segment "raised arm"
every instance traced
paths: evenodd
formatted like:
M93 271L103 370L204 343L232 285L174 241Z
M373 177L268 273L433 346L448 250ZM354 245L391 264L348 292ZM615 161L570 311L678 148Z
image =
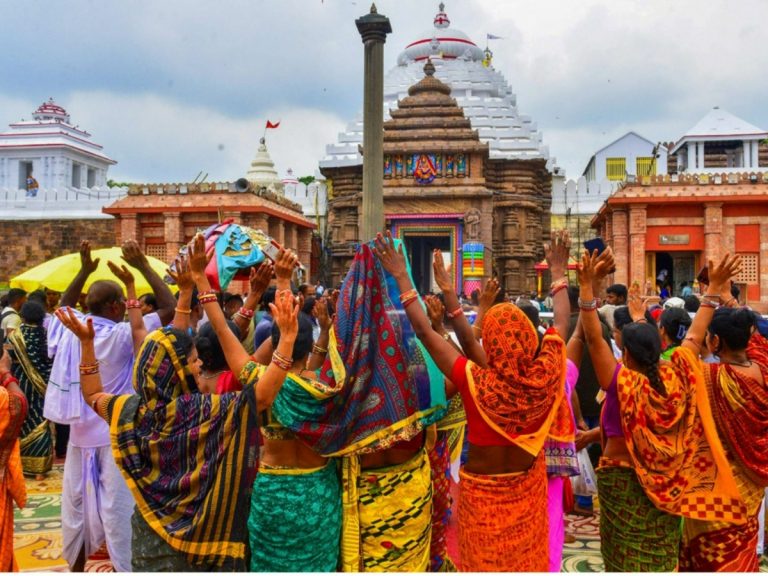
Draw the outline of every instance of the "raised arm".
M197 234L189 245L188 257L192 276L198 290L198 298L203 307L208 318L217 335L229 367L236 376L240 374L241 370L250 360L249 356L236 335L232 332L227 324L226 319L216 297L216 293L212 290L205 271L209 259L205 251L205 241L202 234Z
M492 278L486 282L479 296L479 304L476 317L472 327L474 336L476 340L480 340L482 336L482 326L485 314L497 301L498 295L501 290L500 284L496 278Z
M396 251L390 231L386 231L385 235L377 234L375 241L374 253L380 260L384 269L394 277L400 290L403 306L417 336L435 361L438 367L448 379L451 376L454 365L460 354L440 335L431 328L430 322L422 307L418 305L418 294L412 285L405 266L405 260L401 244Z
M424 301L428 317L429 317L432 329L439 334L460 353L465 355L472 360L472 358L455 343L449 332L445 329L443 320L445 316L445 307L439 298L434 295L428 295L424 297Z
M274 263L274 270L276 281L276 288L278 292L284 290L291 291L291 279L296 267L298 260L298 256L292 250L286 249L280 249Z
M107 419L106 411L99 403L107 400L111 395L104 393L100 379L94 344L94 332L92 318L88 317L85 323L81 322L70 307L61 307L54 312L56 316L66 328L73 332L80 341L81 345L80 378L81 393L87 405L103 418Z
M188 259L186 255L181 255L175 259L175 271L168 269L167 273L174 281L179 289L178 299L176 304L174 317L172 323L173 327L186 332L190 326L192 296L194 291L195 285L190 268Z
M708 264L710 283L706 292L701 298L701 305L694 317L691 326L688 330L682 345L699 354L708 328L715 310L722 300L722 294L727 291L730 300L730 279L739 274L742 267L742 261L739 255L730 256L727 252L716 267L710 259Z
M311 355L307 367L308 370L316 370L321 368L327 356L329 342L330 330L333 324L333 320L328 311L328 303L325 297L321 297L316 300L313 309L312 314L317 321L320 328L320 333L317 340L313 345Z
M125 265L117 265L109 260L108 266L114 275L124 284L126 289L127 303L126 302L127 314L132 332L133 347L134 351L138 351L147 333L140 307L136 295L134 276Z
M259 412L271 406L285 380L286 372L291 369L293 349L298 332L298 316L300 308L296 300L290 292L284 291L275 296L275 304L270 304L270 308L274 321L280 330L280 337L277 348L273 353L272 359L264 373L257 383L256 392L257 407Z
M146 257L135 240L127 240L122 247L122 255L124 260L131 266L137 269L144 277L152 289L157 301L158 309L157 311L162 325L170 323L174 315L174 311L176 306L176 301L168 286L164 283L162 279L151 267Z
M80 270L62 295L60 302L60 307L72 307L76 306L85 284L88 278L98 267L99 259L93 259L91 255L90 241L82 240L80 247L80 261L81 263Z
M566 339L568 332L568 324L570 313L570 304L567 292L568 283L567 274L567 267L571 244L567 229L554 232L553 242L544 246L545 257L547 261L553 281L551 290L553 294L553 324L561 338Z
M252 266L249 276L249 283L250 289L242 308L238 312L234 314L233 319L239 330L244 340L247 335L249 327L253 321L255 311L258 306L262 296L268 287L274 273L274 268L270 260L265 259L258 268Z
M591 254L584 252L578 274L580 286L579 308L580 306L579 322L581 323L595 371L601 388L606 389L610 386L617 364L609 345L602 337L602 331L597 312L597 304L593 291L593 282L596 278L606 275L613 266L613 257L611 249L607 248L599 257L596 250Z
M566 352L567 358L573 362L578 368L581 364L585 342L585 339L580 319L577 323L576 327L567 344Z

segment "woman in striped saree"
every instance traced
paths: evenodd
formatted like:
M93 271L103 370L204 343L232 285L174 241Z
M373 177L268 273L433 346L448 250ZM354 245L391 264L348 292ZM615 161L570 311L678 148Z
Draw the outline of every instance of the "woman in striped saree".
M198 286L203 286L199 298L216 330L230 366L238 375L243 385L243 392L218 395L200 394L197 382L198 370L197 352L187 333L177 328L187 324L189 309L177 308L173 328L158 329L146 336L134 365L134 395L112 395L102 392L94 350L92 324L83 325L69 309L56 311L57 317L80 339L82 348L81 389L87 404L110 424L114 456L138 504L131 521L133 528L133 569L139 571L247 570L247 518L251 493L258 463L259 436L256 415L271 404L287 373L279 361L272 362L261 378L257 378L255 366L227 325L214 293L205 287L205 267L207 263L202 236L198 235L190 249L191 274ZM296 335L298 307L290 294L282 294L271 309L283 335L275 356L290 356ZM181 290L191 295L192 286ZM134 307L129 314L141 313Z
M52 362L48 356L46 332L43 323L45 316L45 310L39 302L29 301L22 306L20 313L23 322L19 329L14 331L9 338L11 349L11 356L14 360L13 373L27 399L28 405L28 413L23 425L20 444L21 450L22 466L25 474L34 475L40 480L51 470L53 461L53 442L52 427L49 421L43 417L43 409L47 385L50 374Z

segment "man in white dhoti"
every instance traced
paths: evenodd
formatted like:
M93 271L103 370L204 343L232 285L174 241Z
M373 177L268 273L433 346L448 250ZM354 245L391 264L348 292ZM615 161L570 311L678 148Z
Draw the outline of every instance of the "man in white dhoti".
M110 446L109 426L92 409L84 404L80 390L80 344L76 337L54 317L50 323L48 336L49 356L55 357L47 390L44 409L45 417L57 423L70 424L70 435L64 469L62 504L63 555L72 571L83 571L86 559L105 542L114 568L119 572L131 571L131 518L135 502L115 463ZM96 334L95 347L104 391L115 394L132 393L132 369L134 358L134 343L130 325L123 321L127 305L121 286L114 281L95 281L88 290L87 303ZM174 313L175 299L160 277L153 270L134 240L123 245L123 258L146 278L157 298L159 311L143 317L147 330L152 331L171 321ZM81 269L61 298L61 306L74 307L88 278L99 263L91 258L89 242L81 243Z

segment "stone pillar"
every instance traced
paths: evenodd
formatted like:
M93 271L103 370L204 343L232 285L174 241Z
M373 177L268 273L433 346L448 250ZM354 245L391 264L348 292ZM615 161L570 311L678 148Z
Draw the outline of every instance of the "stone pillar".
M687 162L686 171L690 173L694 172L696 167L696 161L695 148L696 144L692 142L687 142Z
M276 241L283 246L285 244L284 225L284 221L278 217L270 216L268 225L269 231L269 235Z
M763 314L768 313L768 222L762 221L760 224L760 243L759 266L759 275L758 279L759 283L759 306L763 309L757 310ZM750 305L757 309L757 307L750 301Z
M646 205L631 205L629 211L630 262L629 265L629 282L638 281L642 287L646 278L645 262L646 228Z
M289 222L284 222L284 230L285 246L291 250L298 251L298 232L296 224Z
M723 236L722 203L706 203L704 211L704 232L705 240L704 261L703 265L706 265L710 259L717 264L722 254Z
M751 143L751 168L757 170L759 167L759 141L753 140Z
M131 239L134 239L141 244L137 214L132 214L123 214L119 216L119 225L117 231L116 245L119 246L124 242Z
M630 258L628 240L628 216L626 208L614 208L611 214L613 237L613 247L615 259L616 271L614 275L614 282L629 285L629 266Z
M705 144L703 141L697 143L697 147L698 151L697 156L697 165L698 171L704 170L705 166Z
M751 161L752 157L751 152L751 143L749 140L745 140L742 142L743 148L743 158L742 167L747 168L751 168Z
M268 234L269 232L269 216L265 213L260 212L251 215L251 226L256 229L260 230Z
M384 16L377 13L376 6L372 4L370 13L355 21L365 47L364 74L363 185L361 219L361 241L366 242L370 240L384 228L383 183L383 100L384 82L383 78L384 46L386 35L392 31L389 20Z
M302 227L297 230L298 239L295 248L297 251L299 257L299 261L303 264L306 269L305 280L309 281L314 272L310 269L311 263L312 239L312 231L308 228Z
M184 242L184 229L180 213L165 214L164 225L164 238L166 246L166 262L170 262L177 256L180 249Z

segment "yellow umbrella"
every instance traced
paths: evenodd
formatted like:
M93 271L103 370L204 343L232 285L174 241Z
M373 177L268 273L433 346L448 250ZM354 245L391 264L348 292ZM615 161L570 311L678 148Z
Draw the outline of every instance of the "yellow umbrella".
M80 270L80 253L76 252L55 258L30 269L11 279L10 284L11 288L21 288L29 292L44 287L63 293ZM119 265L124 263L121 248L114 248L95 249L91 251L93 260L99 259L97 270L91 274L85 284L84 291L87 291L91 284L98 280L113 280L122 285L111 272L107 264L110 260ZM152 292L151 288L140 272L128 265L135 278L137 296ZM147 256L151 268L162 278L166 273L167 265L158 259Z

